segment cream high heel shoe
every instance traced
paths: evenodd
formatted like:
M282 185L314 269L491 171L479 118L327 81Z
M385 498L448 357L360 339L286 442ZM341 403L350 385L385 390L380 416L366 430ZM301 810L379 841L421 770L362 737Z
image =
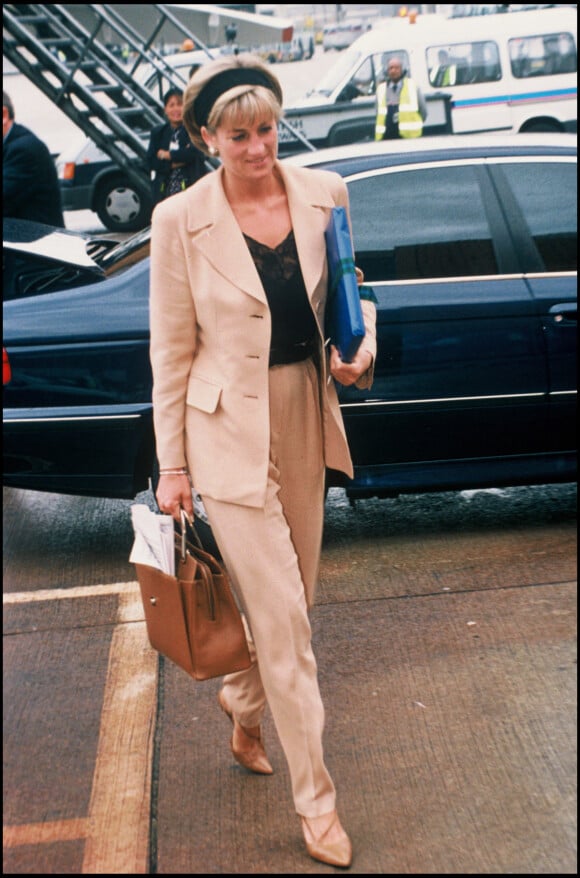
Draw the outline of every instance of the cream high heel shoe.
M301 817L302 829L308 854L314 859L327 864L343 868L349 868L352 862L352 846L348 836L342 827L336 810L328 814L329 821L326 827L319 834L306 817ZM334 840L330 840L329 836L335 836ZM331 829L336 831L331 833Z
M231 721L234 727L230 745L232 753L237 762L252 772L265 775L273 775L273 769L265 752L262 740L260 726L248 730L235 719L220 690L218 694L218 702L221 708Z

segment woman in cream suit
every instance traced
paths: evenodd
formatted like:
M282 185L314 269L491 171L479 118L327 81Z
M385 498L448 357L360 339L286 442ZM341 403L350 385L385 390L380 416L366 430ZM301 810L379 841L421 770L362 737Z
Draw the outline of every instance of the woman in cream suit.
M196 147L221 158L221 168L157 206L153 215L151 287L151 356L154 381L153 404L160 477L157 496L160 509L179 519L180 508L193 515L191 484L202 496L214 535L249 624L253 662L250 669L226 677L218 701L234 727L230 745L234 758L252 772L272 774L259 727L268 702L289 766L294 800L309 855L320 861L344 867L351 865L352 847L336 812L336 791L323 759L322 740L324 718L307 610L313 602L322 538L325 466L352 475L352 466L334 383L370 387L375 355L375 307L363 300L366 335L353 363L343 363L337 351L324 343L324 317L328 279L324 234L332 206L349 206L346 186L337 174L282 165L277 159L277 124L281 115L282 94L278 81L264 64L254 56L240 55L207 63L193 76L184 95L184 123Z

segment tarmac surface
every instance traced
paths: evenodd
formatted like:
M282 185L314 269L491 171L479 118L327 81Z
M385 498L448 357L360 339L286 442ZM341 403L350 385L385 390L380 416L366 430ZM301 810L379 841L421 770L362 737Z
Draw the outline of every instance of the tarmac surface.
M339 503L326 527L318 601L312 613L313 636L326 712L325 753L338 793L338 808L354 847L353 874L576 874L576 532L575 485L540 489L535 513L522 512L518 491L431 498L431 516L414 514L422 498L363 502L360 514ZM216 703L220 680L198 683L152 651L147 641L140 595L125 552L130 529L127 505L49 496L51 505L42 506L34 492L4 491L5 512L4 657L4 874L322 874L336 871L307 857L292 802L286 765L269 712L264 723L265 744L276 773L271 777L251 775L233 761L229 748L230 725ZM83 548L75 536L74 508L83 509Z
M360 503L355 516L347 504L333 509L326 528L318 601L312 613L313 636L326 715L325 753L338 793L338 808L355 850L351 874L577 874L576 486L538 488L533 511L522 504L526 489L462 497L452 494ZM216 704L219 680L197 683L152 651L148 645L138 587L127 559L131 538L128 504L4 490L4 874L323 874L338 871L308 858L293 807L285 762L269 712L264 723L265 746L276 773L269 778L250 774L235 763L229 750L230 725ZM5 78L20 121L33 129L57 153L72 146L80 131L20 74ZM279 66L287 99L306 90L336 58L319 52L315 61ZM97 216L83 210L67 216L67 227L85 229Z

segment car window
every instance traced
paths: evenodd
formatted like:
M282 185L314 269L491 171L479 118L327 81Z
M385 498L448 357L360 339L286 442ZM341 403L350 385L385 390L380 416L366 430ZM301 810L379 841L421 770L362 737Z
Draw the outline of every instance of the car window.
M577 267L577 207L574 195L577 191L577 163L544 162L540 163L514 163L500 165L511 187L535 244L547 271L575 271Z
M490 229L482 199L475 168L470 165L419 169L369 175L348 183L353 234L357 260L369 280L402 280L415 278L490 275L498 272Z

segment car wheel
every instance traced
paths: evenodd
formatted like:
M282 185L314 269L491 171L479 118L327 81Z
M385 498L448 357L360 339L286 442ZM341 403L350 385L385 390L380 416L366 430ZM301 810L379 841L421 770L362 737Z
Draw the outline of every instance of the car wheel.
M151 218L152 204L152 199L150 194L136 186L126 178L119 174L100 183L95 196L95 208L100 220L106 228L112 231L137 231L147 226Z

